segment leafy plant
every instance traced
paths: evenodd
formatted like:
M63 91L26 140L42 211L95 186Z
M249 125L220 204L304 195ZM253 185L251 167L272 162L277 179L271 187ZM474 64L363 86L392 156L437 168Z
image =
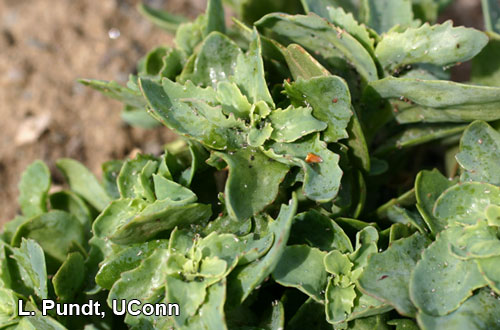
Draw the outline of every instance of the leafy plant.
M350 329L495 329L500 327L500 131L499 37L495 25L499 8L494 1L483 1L488 32L434 23L440 10L450 1L311 0L276 2L251 0L229 1L241 18L227 28L221 1L209 0L206 13L192 22L142 5L139 10L159 26L176 33L176 47L164 46L153 49L138 63L137 75L131 75L127 86L92 79L81 82L125 103L124 120L147 128L160 123L179 134L179 140L166 146L163 155L138 155L132 159L105 162L101 182L79 162L62 158L56 164L67 179L68 189L52 192L49 168L39 160L26 169L19 185L21 214L5 225L0 244L0 325L5 328L36 329L88 328L177 329L297 329L301 328ZM40 314L43 299L84 304L90 300L100 303L106 316L59 316L53 309L46 317ZM181 314L168 317L128 311L125 316L113 315L113 301L134 300L152 304L163 303L177 304ZM472 59L471 83L449 82L449 68ZM35 315L20 315L18 300Z

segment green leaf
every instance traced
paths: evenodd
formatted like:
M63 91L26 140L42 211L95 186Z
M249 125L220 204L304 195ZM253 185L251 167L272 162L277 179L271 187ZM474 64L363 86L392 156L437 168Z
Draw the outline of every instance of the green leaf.
M243 220L252 216L263 210L264 208L275 200L278 193L279 185L283 180L290 167L268 158L257 149L248 148L228 153L214 153L214 155L223 159L229 165L229 174L225 189L225 199L228 212L233 218Z
M155 192L157 200L163 200L168 199L172 201L183 201L187 203L195 202L197 200L197 196L193 192L187 188L171 180L167 179L161 175L153 174L153 179Z
M340 323L345 321L351 312L354 305L354 300L356 297L355 286L356 285L352 284L346 287L342 287L333 285L333 281L329 281L326 291L325 296L325 310L327 321L332 324Z
M158 249L166 249L168 246L168 240L154 240L148 242L132 245L121 251L106 258L103 262L95 278L97 284L106 289L110 290L113 285L120 277L122 273L138 267L143 260L149 257L152 253Z
M349 254L349 258L354 264L354 269L365 267L369 256L377 252L377 243L379 236L377 230L371 226L367 226L360 230L356 235L356 248L353 253Z
M227 329L224 312L224 305L226 298L226 280L224 279L219 282L208 287L205 301L201 306L197 314L193 317L188 319L186 328L191 329L218 329L223 330Z
M401 315L414 317L416 313L416 309L410 299L409 292L410 275L420 257L422 252L430 242L424 235L417 233L409 237L401 239L393 242L386 251L371 256L368 263L358 281L362 291L372 296L393 306Z
M254 104L260 101L265 101L269 106L274 107L274 102L269 92L265 78L264 64L262 58L262 52L261 41L256 29L254 28L251 38L248 51L245 54L241 53L237 56L237 61L234 70L234 80L242 91L248 98L251 103Z
M177 275L167 275L166 282L167 299L170 303L174 303L178 304L181 311L180 315L175 317L174 319L178 327L182 327L188 320L195 316L201 305L205 302L207 293L207 284L202 281L184 281Z
M329 18L329 12L330 8L336 7L343 8L347 11L352 12L356 12L355 2L348 0L301 0L303 6L306 13L312 12L324 18Z
M396 326L396 329L394 330L419 330L419 328L415 322L413 320L409 319L393 319L395 320L388 321L387 324L390 325Z
M485 25L486 30L498 33L500 33L500 5L498 1L492 0L481 0L482 4L483 14Z
M235 75L235 69L237 65L237 59L242 52L238 46L230 39L226 36L218 32L211 32L204 40L194 64L194 72L189 78L194 84L216 88L218 82L227 80L231 76Z
M485 210L490 205L500 205L500 187L485 183L473 182L467 182L465 183L456 185L444 191L443 193L436 201L433 212L436 217L451 224L457 223L470 224L474 224L483 219L486 220Z
M432 244L423 252L422 257L415 267L411 276L409 289L411 299L419 311L430 315L439 316L448 314L459 308L466 299L471 296L474 290L487 285L476 264L472 259L467 261L458 259L451 254L449 250L449 244L452 243L449 230L443 230L437 237L436 241Z
M75 252L68 254L67 258L52 279L54 290L60 302L71 302L79 292L84 283L85 277L85 272L84 259L79 252Z
M50 172L47 166L41 161L35 161L23 172L19 186L19 204L23 213L27 217L31 217L39 215L47 211L47 196L51 183Z
M45 262L44 252L39 244L31 239L23 239L21 242L20 247L12 250L12 257L15 261L18 267L20 279L24 285L41 299L48 299L47 276L47 272Z
M444 138L455 135L462 132L468 126L461 124L437 124L433 125L429 124L417 124L405 126L404 131L403 131L388 139L380 146L377 149L374 154L378 155L393 151L415 146L435 140Z
M287 324L287 329L296 330L311 328L319 330L331 330L332 326L326 321L325 310L323 305L315 301L311 298L310 298L303 303Z
M269 251L261 258L251 263L237 268L232 272L228 278L228 297L233 301L239 303L243 302L258 285L269 275L273 272L285 250L286 244L289 236L291 225L297 209L297 200L294 194L288 205L282 205L277 219L273 221L269 224L269 232L273 233L275 237L273 244Z
M111 160L113 161L108 161L102 164L103 180L102 184L104 188L107 193L112 199L117 199L121 197L119 191L117 181L118 176L125 161L117 160Z
M223 33L225 33L226 28L225 25L225 18L223 5L221 0L208 0L207 3L206 13L207 19L207 23L203 35L206 36L210 34L211 32L216 31Z
M17 316L18 312L18 305L19 299L12 290L4 288L0 288L0 326L5 327L7 330L9 325L13 325L18 322Z
M72 250L75 244L82 247L86 246L85 234L82 226L78 219L65 211L54 210L31 219L20 226L12 240L13 245L17 246L21 244L22 238L30 238L36 241L43 249L47 263L47 268L49 273L53 273L66 259L66 254Z
M312 106L314 117L326 123L328 126L326 130L323 134L325 142L335 142L340 139L348 137L346 129L352 115L351 104L351 99L348 86L343 79L335 76L323 76L316 77L306 80L300 79L291 84L285 84L285 89L288 96L290 96L293 105L297 106Z
M450 252L456 257L464 260L486 258L500 256L500 241L497 236L497 227L488 226L486 222L478 222L477 224L465 227L453 226L449 228L450 242Z
M480 271L491 288L495 291L497 295L500 295L500 273L498 269L498 265L500 261L500 255L495 257L476 259L476 263L477 263Z
M456 180L450 180L445 177L436 169L430 171L424 170L418 173L415 182L415 193L417 201L416 207L433 235L435 235L444 229L448 223L433 215L433 208L436 201L441 194L456 183Z
M445 121L454 122L465 122L478 119L486 121L500 119L500 114L497 110L500 103L500 88L477 86L462 84L449 81L431 80L425 80L406 78L398 78L388 77L370 84L383 98L402 98L407 99L412 102L406 109L401 109L396 118L399 123L424 122L441 122Z
M304 193L310 199L320 202L327 202L333 199L337 194L339 189L342 172L338 164L339 156L327 149L326 144L319 139L319 134L313 134L293 143L273 143L269 146L269 150L266 154L281 162L302 167L304 174ZM319 157L319 162L313 162L309 163L305 160L310 153Z
M158 296L164 295L164 288L167 274L165 273L166 261L169 256L167 250L162 248L158 248L148 257L144 259L138 267L122 273L119 280L114 283L108 295L107 301L110 306L113 299L123 299L127 300L138 299L143 302L148 301L159 301Z
M313 209L297 215L294 220L289 239L289 244L306 244L324 251L338 250L343 253L349 252L353 252L353 248L350 240L343 230L335 221ZM323 233L320 235L317 233Z
M126 219L109 220L112 224L119 220L119 226L115 228L109 237L115 244L126 244L143 242L154 237L158 233L167 230L172 229L177 226L188 226L194 223L202 223L208 220L212 213L210 205L194 203L192 204L187 204L183 201L175 202L167 200L157 201L148 205L130 218Z
M162 86L150 80L144 79L140 79L141 88L149 104L162 123L182 135L195 139L209 148L219 150L232 150L240 148L244 141L241 133L245 128L244 123L236 120L234 117L225 118L220 107L212 107L201 100L215 100L215 92L211 89L203 89L196 87L189 83L186 84L185 88L167 79L162 80L163 86ZM191 97L196 97L196 99L191 99Z
M257 27L262 29L266 28L272 31L275 40L286 45L292 43L296 43L302 46L309 52L315 54L318 59L326 61L328 65L327 69L334 68L334 72L339 71L347 72L353 67L360 74L364 81L374 81L378 76L376 67L368 51L354 38L349 34L334 26L325 20L313 14L307 16L299 15L292 16L280 14L268 14L256 23Z
M439 12L439 1L431 0L412 0L412 5L415 18L420 20L424 22L428 22L433 23L437 20Z
M315 248L312 248L306 245L293 245L286 247L277 265L272 274L275 281L281 285L289 287L295 287L309 296L319 302L323 302L323 295L327 282L327 274L323 264L323 259L326 253Z
M111 201L111 199L92 173L84 166L75 160L65 158L63 159L59 159L56 163L59 169L63 172L69 183L71 190L81 196L99 211L103 210Z
M491 295L488 290L484 289L465 301L457 310L447 315L441 316L435 316L424 313L418 314L417 319L420 326L425 330L435 329L450 330L467 330L471 329L486 330L498 327L498 316L500 313L500 302L497 297Z
M87 205L79 196L74 193L70 191L61 191L50 195L50 203L52 208L70 213L76 217L80 222L86 233L90 235L91 225L93 220L93 216Z
M146 189L142 186L143 181L141 181L142 171L145 170L148 172L155 172L157 163L154 157L147 155L138 154L134 159L128 160L122 166L117 179L117 183L118 189L122 198L147 197L142 195L146 193ZM144 173L146 176L151 173Z
M80 79L79 82L84 85L92 88L100 92L104 95L111 98L115 99L128 105L132 106L136 108L144 108L146 104L145 100L143 98L139 92L130 88L121 85L113 81L109 81L85 79Z
M344 30L350 34L360 42L370 54L374 57L374 40L371 36L366 26L360 24L354 17L352 11L346 11L341 7L329 7L327 9L328 15L326 18L335 25L339 27Z
M58 322L49 316L41 316L37 315L35 316L31 316L23 317L18 324L16 329L23 330L66 330L67 328L62 325Z
M203 39L205 31L206 33L207 17L202 14L197 17L194 21L182 23L178 26L175 37L175 43L179 49L189 55L193 54L194 50Z
M466 129L460 141L460 150L456 157L457 162L466 172L462 174L461 181L478 181L490 183L496 185L500 185L500 133L484 122L480 121L475 121Z
M500 35L493 33L487 33L489 40L488 44L484 47L480 53L472 59L472 64L470 82L474 84L500 87Z
M361 2L362 14L364 22L378 33L381 34L390 30L396 25L399 25L404 28L411 26L413 21L412 5L411 0L362 0Z
M281 50L286 60L288 66L294 79L297 80L300 78L305 79L309 79L314 77L323 76L329 76L330 74L322 65L303 48L299 45L295 44L289 44L287 48L282 47Z
M249 118L250 113L252 105L248 101L247 97L243 94L234 82L224 81L220 81L217 85L217 98L222 106L222 111L227 115L233 114L237 118L243 119L244 120Z
M271 121L273 129L274 129L271 135L271 138L278 142L293 142L306 135L311 133L325 130L328 125L324 122L317 119L312 116L313 109L308 107L296 107L290 106L284 110L280 109L272 111L269 117Z
M181 23L186 22L188 18L185 18L179 15L174 15L167 12L155 9L149 6L144 3L139 3L137 8L140 13L146 18L154 24L165 30L169 32L175 32Z
M455 63L468 61L478 54L481 50L488 42L487 36L483 33L474 29L462 27L453 27L451 20L441 24L433 25L425 24L418 28L409 28L401 33L396 31L385 34L377 45L375 53L384 68L388 70L392 70L401 66L417 63L427 63L440 66L446 66L455 64Z

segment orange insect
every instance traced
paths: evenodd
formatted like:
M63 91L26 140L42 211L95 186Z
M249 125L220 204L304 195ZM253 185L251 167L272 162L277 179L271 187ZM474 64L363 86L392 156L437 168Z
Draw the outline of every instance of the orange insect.
M322 158L319 156L313 153L308 153L305 160L308 163L319 163L323 162Z

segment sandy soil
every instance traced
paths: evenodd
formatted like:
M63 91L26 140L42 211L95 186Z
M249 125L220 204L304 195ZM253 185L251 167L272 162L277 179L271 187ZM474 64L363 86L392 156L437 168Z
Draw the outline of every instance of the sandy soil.
M148 131L127 126L120 119L121 104L80 85L75 80L79 78L94 78L126 82L129 73L133 71L135 62L153 46L172 43L172 37L143 19L135 10L135 1L107 0L0 0L0 223L12 218L17 210L17 186L22 170L37 158L47 162L56 180L62 180L54 165L56 158L70 157L83 161L94 173L100 173L100 163L115 158L122 158L135 148L139 148L146 152L160 153L162 144L173 137L165 128ZM203 1L171 1L150 1L151 4L193 17L204 9Z
M43 159L50 167L56 182L61 182L61 177L53 164L59 157L71 157L83 162L95 173L100 173L100 164L106 160L122 158L135 148L140 148L145 152L160 153L162 144L173 138L165 128L148 131L127 126L120 119L121 104L108 99L76 82L76 78L95 78L125 82L129 73L133 71L135 62L153 46L172 43L171 36L150 24L135 11L135 3L139 0L0 0L0 220L0 224L12 218L17 212L17 186L22 170L36 159ZM479 0L459 0L443 17L454 18L454 24L481 27ZM206 0L149 0L148 4L193 17L204 9Z

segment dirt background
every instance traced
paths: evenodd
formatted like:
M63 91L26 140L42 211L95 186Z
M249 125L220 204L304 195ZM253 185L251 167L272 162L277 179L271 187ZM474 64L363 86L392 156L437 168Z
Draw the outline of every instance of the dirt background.
M79 78L95 78L125 83L137 60L155 45L172 44L172 36L149 23L138 14L135 7L138 0L0 0L0 224L14 217L17 211L17 185L23 169L36 159L41 159L48 163L56 183L63 181L55 166L55 161L62 157L72 157L82 162L99 176L101 163L111 159L123 158L136 148L148 153L160 153L164 143L172 139L173 135L164 128L145 130L128 126L120 118L121 104L80 85L75 80ZM444 14L441 20L452 17L457 25L472 26L482 28L480 0L458 0ZM204 10L206 0L149 0L148 4L190 17L194 17Z

